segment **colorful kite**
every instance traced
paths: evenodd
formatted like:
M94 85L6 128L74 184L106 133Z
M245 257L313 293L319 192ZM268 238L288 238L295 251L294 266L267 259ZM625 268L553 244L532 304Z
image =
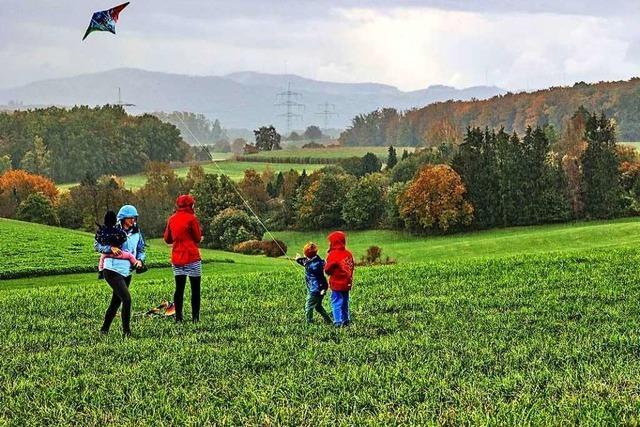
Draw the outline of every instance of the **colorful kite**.
M94 13L90 23L82 40L85 40L90 33L94 31L107 31L116 34L115 29L115 24L118 20L119 14L130 2L127 2L123 4L107 10Z

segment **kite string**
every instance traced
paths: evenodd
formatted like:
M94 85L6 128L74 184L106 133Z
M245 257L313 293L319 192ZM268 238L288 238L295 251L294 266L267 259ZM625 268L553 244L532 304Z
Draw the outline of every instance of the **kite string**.
M254 216L261 226L270 237L280 250L281 252L289 262L291 266L297 272L296 264L287 256L285 251L273 234L267 227L254 210L233 181L229 179L235 192L253 216ZM177 112L177 116L183 126L194 140L201 146L202 146L213 164L222 175L226 175L218 163L214 158L206 145L202 144L198 138L193 133L182 117L181 113Z

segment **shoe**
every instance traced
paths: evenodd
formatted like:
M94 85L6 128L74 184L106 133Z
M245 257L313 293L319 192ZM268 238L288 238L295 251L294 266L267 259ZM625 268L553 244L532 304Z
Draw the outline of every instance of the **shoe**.
M132 335L130 330L128 331L124 331L123 333L123 337L126 338L131 337L131 335Z

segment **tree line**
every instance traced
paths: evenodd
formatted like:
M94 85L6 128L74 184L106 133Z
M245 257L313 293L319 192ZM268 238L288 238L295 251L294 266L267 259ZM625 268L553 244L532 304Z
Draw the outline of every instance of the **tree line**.
M268 168L261 173L249 168L237 184L224 175L206 174L200 165L191 167L187 176L180 178L166 163L150 162L146 167L147 183L135 193L125 189L121 181L115 176L94 177L87 174L80 184L61 194L47 178L12 169L0 176L0 215L90 231L105 211L129 202L138 205L145 232L150 236L161 235L167 217L173 212L176 195L190 192L197 200L197 212L203 224L206 246L231 250L242 247L255 250L254 244L238 245L243 242L261 240L264 230L254 213L272 230L374 229L378 228L406 230L416 233L447 233L464 230L507 226L551 223L579 219L609 218L640 213L640 160L634 149L616 144L615 122L603 114L595 115L582 108L574 112L560 137L552 127L529 127L521 134L500 129L469 127L459 145L443 144L399 155L393 146L389 147L386 166L371 152L360 158L345 159L309 174L294 170L276 173Z
M54 107L34 110L0 113L0 167L20 169L51 178L56 182L77 182L89 173L99 176L105 174L127 175L142 172L148 162L186 161L191 154L188 146L181 138L178 129L172 125L161 121L153 115L129 116L121 106L107 105L93 108L83 106L67 109Z
M524 133L528 127L541 127L551 126L561 130L576 110L582 106L591 111L600 111L616 121L618 137L623 141L640 141L640 78L633 78L628 81L589 83L580 82L570 87L554 87L529 93L509 93L486 100L458 101L441 102L403 112L388 108L356 116L348 129L343 132L339 138L341 143L348 146L432 146L447 142L461 142L467 128L474 127L504 128L506 133Z

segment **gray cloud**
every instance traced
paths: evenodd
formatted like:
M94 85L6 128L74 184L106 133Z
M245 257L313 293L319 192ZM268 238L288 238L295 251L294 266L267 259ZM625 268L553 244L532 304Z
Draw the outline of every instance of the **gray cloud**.
M92 12L115 5L119 1L99 0L2 0L0 26L0 87L10 87L34 80L123 67L134 67L189 74L220 74L247 69L276 73L291 72L318 79L349 81L375 81L397 85L404 89L416 89L431 84L443 83L461 86L489 83L512 89L531 88L575 81L627 78L634 74L640 59L640 30L636 29L640 13L640 2L633 0L610 0L604 6L601 1L427 0L296 1L290 0L213 1L179 0L134 0L123 13L117 27L118 35L93 34L84 43L80 41Z

